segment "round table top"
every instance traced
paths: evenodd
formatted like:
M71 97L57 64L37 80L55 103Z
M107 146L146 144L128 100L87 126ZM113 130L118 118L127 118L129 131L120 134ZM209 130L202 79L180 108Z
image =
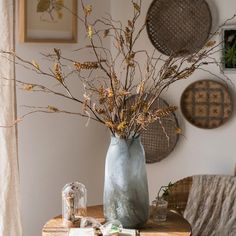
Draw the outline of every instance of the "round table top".
M169 211L167 216L167 220L164 222L156 222L151 219L149 219L142 229L139 229L139 236L154 236L156 235L161 236L168 236L172 235L179 236L191 236L191 227L189 223L179 214L173 211ZM79 227L74 225L67 227L63 225L63 220L61 216L58 216L48 221L44 226L42 232L42 236L69 236L70 227ZM87 208L87 215L95 218L100 222L104 224L105 220L103 216L103 205L93 206Z

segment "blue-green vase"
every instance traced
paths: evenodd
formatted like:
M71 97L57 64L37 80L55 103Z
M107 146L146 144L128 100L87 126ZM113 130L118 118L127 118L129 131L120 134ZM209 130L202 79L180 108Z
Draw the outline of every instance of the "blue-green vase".
M119 220L125 228L140 228L147 221L149 214L149 200L147 178L146 172L145 155L143 147L139 138L128 139L122 139L115 137L111 137L111 142L107 152L105 170L104 200L104 215L107 220Z

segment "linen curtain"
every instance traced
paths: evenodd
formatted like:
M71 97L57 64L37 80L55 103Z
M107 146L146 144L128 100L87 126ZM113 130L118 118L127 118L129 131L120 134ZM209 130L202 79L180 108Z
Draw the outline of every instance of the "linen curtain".
M19 204L19 182L17 154L16 127L6 128L0 127L0 236L21 236L22 233ZM15 109L15 95L14 72L14 64L7 58L0 55L0 125L5 126L14 123L16 110ZM0 20L1 24L0 29L0 49L3 50L9 51L14 49L14 0L0 0Z

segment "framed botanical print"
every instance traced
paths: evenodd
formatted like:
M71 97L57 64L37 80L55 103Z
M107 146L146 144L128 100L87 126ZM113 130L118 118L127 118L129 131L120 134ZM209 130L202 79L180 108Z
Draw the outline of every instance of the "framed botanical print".
M20 42L41 42L64 43L77 43L77 0L20 0L20 9L19 13L20 23L20 27L19 31L20 37Z
M222 58L223 68L225 72L236 72L236 26L227 26L223 28L222 33L223 46L222 51Z

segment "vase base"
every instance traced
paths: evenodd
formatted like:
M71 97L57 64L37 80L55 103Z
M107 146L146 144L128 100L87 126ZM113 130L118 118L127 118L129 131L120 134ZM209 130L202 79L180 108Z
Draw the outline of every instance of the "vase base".
M146 221L147 222L149 214L148 210L149 208L149 206L148 205L145 209L143 206L143 209L135 209L135 207L132 207L128 209L121 203L120 207L111 207L104 209L106 222L107 221L119 220L124 228L133 229L138 229L145 225Z

